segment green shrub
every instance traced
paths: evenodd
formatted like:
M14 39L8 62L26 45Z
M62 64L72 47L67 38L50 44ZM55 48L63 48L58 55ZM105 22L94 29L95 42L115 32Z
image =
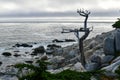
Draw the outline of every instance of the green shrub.
M118 76L118 80L120 80L120 65L117 70L114 72L118 75L117 78Z
M16 64L15 67L19 69L18 70L17 76L19 80L91 80L89 79L93 76L97 78L100 78L100 75L104 75L103 74L104 71L97 71L83 72L78 72L70 70L65 70L61 72L56 74L52 74L46 71L47 67L46 66L50 63L45 62L38 60L40 61L35 62L39 64L40 65L36 66L32 64L26 64L22 63L20 64ZM27 72L24 71L27 70ZM96 79L98 80L100 79Z
M114 29L115 28L120 28L120 19L117 20L119 21L117 21L112 25Z

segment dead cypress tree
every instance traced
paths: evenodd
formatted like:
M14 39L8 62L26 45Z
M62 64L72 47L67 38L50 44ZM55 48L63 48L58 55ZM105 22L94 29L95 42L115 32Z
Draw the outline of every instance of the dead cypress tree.
M69 29L63 29L62 33L67 33L74 32L74 33L78 40L79 47L80 55L80 59L83 66L85 67L86 61L85 62L85 57L83 49L83 42L88 36L91 30L89 29L91 28L87 28L87 22L90 12L86 10L80 10L82 9L78 10L77 9L77 13L79 13L79 15L85 17L84 23L84 27L79 29L73 29L75 30ZM79 37L80 32L84 32L84 35L81 37Z

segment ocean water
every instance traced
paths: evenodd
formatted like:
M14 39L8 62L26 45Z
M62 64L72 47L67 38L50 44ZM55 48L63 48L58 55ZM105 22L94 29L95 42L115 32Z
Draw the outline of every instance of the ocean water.
M66 29L80 29L78 28L83 27L83 23L0 23L0 47L8 46L18 43L32 43L36 42L45 45L43 44L48 44L52 42L52 40L57 39L61 39L59 40L66 39L76 39L75 35L73 34L75 33L68 33L62 34L61 32L63 28ZM91 38L95 36L104 32L107 32L113 30L112 26L110 26L114 23L112 22L102 22L104 23L98 22L90 22L92 23L88 23L88 27L93 27L93 30L88 37L89 38ZM79 34L82 35L82 33Z
M31 55L27 54L24 53L26 52L30 52L31 50L31 48L10 48L17 43L30 43L28 44L38 43L40 45L45 45L52 44L52 40L57 39L61 40L66 39L77 39L74 34L75 33L70 33L62 34L61 32L63 28L66 29L80 29L78 28L83 27L83 23L78 21L77 22L72 21L64 22L65 21L59 22L55 21L51 22L47 21L43 22L31 22L23 22L25 21L19 22L20 21L16 22L1 22L0 20L0 54L1 54L5 51L11 52L12 54L16 53L13 51L21 51L17 54L21 54L21 57L16 57L12 56L10 57L5 57L2 55L0 55L0 62L1 60L3 64L0 67L0 71L4 70L3 71L3 72L6 70L6 66L9 65L28 60L32 60L34 58ZM95 37L95 36L100 34L104 32L107 32L113 30L112 25L115 22L107 21L95 21L97 20L88 23L88 28L93 27L93 31L91 31L88 37L89 38ZM65 46L73 44L73 42L69 43L67 42L65 43L59 43L59 45ZM81 36L84 33L80 33Z

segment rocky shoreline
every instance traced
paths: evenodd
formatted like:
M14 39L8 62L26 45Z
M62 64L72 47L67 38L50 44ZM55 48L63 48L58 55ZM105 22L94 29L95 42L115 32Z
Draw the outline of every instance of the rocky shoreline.
M53 73L57 73L62 71L68 69L74 70L82 72L83 71L88 71L102 69L108 71L108 73L105 74L112 77L116 76L115 75L114 72L118 67L120 64L120 44L120 30L118 29L115 30L106 33L102 33L102 34L92 38L84 41L84 51L87 64L86 64L85 68L81 65L80 60L80 56L79 51L78 44L74 44L70 46L62 47L58 45L54 44L49 44L46 49L44 46L40 46L34 47L33 45L29 44L16 44L10 48L3 51L0 56L0 78L4 80L8 80L9 77L9 80L17 80L17 78L13 75L8 75L12 73L15 74L17 70L12 66L17 63L21 63L34 64L35 61L38 60L44 60L49 62L53 64L47 66L49 72ZM109 73L110 70L111 74ZM117 51L118 53L115 52Z

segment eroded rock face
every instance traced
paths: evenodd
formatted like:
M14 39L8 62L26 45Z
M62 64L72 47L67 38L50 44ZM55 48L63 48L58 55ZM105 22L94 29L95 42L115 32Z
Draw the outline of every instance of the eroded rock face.
M120 29L117 29L115 33L115 43L116 51L119 52L120 52Z
M107 37L104 41L103 50L104 48L104 54L107 55L115 55L115 51L114 38L112 37Z

